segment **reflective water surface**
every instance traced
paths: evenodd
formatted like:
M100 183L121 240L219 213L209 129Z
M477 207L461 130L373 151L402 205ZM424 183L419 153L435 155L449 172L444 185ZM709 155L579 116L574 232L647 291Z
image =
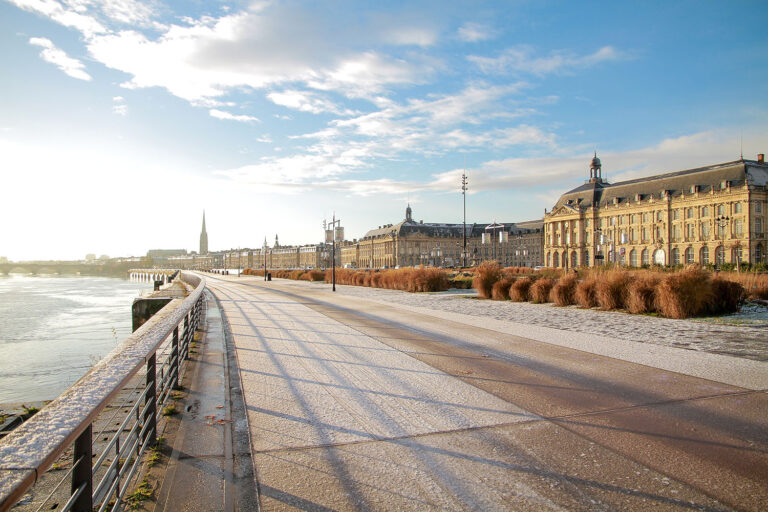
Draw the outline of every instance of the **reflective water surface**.
M111 351L131 330L131 303L144 290L151 289L152 285L115 278L89 277L45 277L12 275L0 277L0 403L31 401L53 399L78 379L99 359Z

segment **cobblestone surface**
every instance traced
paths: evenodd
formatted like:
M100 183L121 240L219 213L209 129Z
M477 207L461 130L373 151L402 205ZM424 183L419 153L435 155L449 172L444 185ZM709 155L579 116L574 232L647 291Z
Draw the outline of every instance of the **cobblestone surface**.
M474 294L455 290L438 293L422 293L416 294L398 291L349 286L337 286L338 292L346 295L405 306L428 308L477 316L484 316L503 321L510 321L598 335L643 343L649 343L728 355L761 361L768 361L768 310L759 306L750 307L744 318L745 325L723 325L711 320L678 320L608 311L588 310L577 307L556 307L551 304L537 304L494 301L477 299ZM740 321L737 315L731 322Z

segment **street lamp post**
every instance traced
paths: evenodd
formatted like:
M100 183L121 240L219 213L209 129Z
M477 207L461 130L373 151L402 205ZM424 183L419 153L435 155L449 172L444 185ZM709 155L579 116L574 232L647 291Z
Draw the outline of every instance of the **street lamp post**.
M466 224L466 199L467 183L466 168L462 175L462 179L461 181L462 187L461 187L463 199L463 263L463 267L466 268L467 266L467 247Z
M336 229L337 223L340 227L340 219L336 219L334 211L332 221L330 222L331 230L331 259L332 281L332 291L335 292L336 290L335 267L335 247ZM329 224L324 220L323 224L326 226Z
M723 243L721 247L723 252L722 262L717 262L718 253L715 254L716 262L718 264L724 263L725 257L725 240L726 236L725 229L730 223L730 217L724 215L720 215L713 220L718 228L716 235L718 236ZM738 270L738 262L737 264L737 272Z
M492 230L492 238L493 236L492 244L493 258L495 262L497 260L496 243L496 229L500 227L502 228L505 226L502 224L497 224L494 219L494 222L486 227L484 231Z
M266 237L265 236L264 246L263 244L264 260L264 281L267 281L267 258L268 246L266 241Z

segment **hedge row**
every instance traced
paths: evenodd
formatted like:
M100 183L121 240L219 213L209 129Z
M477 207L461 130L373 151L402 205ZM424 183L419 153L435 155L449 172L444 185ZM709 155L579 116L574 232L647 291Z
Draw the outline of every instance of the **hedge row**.
M724 314L738 311L747 296L747 289L731 275L718 275L694 265L678 272L670 273L639 270L633 271L615 268L604 271L594 270L553 277L537 273L527 276L516 276L506 273L496 264L486 263L477 267L474 283L481 297L503 300L538 303L551 302L558 306L578 305L588 308L598 307L605 310L625 310L631 313L642 314L657 313L668 318L687 318L696 316ZM763 293L758 286L752 290Z

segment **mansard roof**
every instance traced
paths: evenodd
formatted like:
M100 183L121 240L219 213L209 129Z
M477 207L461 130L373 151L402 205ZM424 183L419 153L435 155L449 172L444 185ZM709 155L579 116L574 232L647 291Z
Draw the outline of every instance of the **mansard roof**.
M425 236L438 238L458 238L463 237L463 224L433 223L416 222L405 220L397 224L390 224L368 231L362 239L367 239L391 235L394 231L397 237L421 234ZM496 231L506 231L512 234L522 234L539 229L543 226L543 219L521 223L497 223L502 226ZM467 223L466 228L467 237L480 237L489 224Z
M746 183L758 186L765 186L768 181L768 165L749 160L738 160L729 162L624 181L611 184L601 180L592 180L562 195L552 210L567 208L579 210L595 206L604 206L608 204L620 204L648 199L649 197L662 198L666 196L675 197L690 193L694 190L701 192L708 192L713 189L720 189L723 183L732 186L740 186Z

